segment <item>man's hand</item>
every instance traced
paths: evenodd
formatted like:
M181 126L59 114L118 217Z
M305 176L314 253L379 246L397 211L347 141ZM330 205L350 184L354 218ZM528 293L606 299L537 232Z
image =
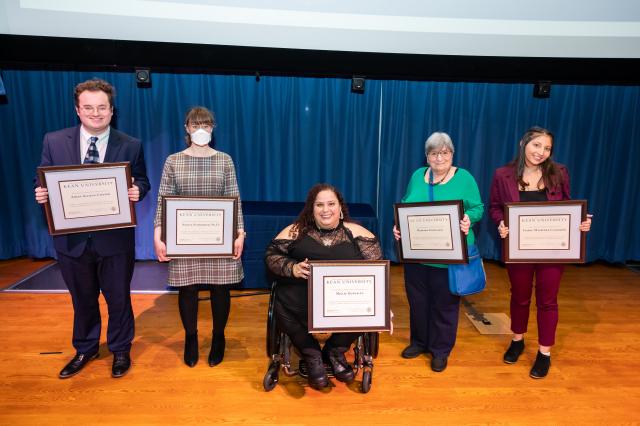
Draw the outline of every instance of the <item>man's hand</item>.
M42 204L48 202L48 189L46 188L39 187L35 188L35 199L37 203Z

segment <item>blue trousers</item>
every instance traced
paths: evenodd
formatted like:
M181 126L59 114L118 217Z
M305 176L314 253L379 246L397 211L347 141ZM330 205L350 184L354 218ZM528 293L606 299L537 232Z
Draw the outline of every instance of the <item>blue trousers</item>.
M101 291L106 301L108 310L107 345L111 352L129 352L134 335L134 317L130 296L130 284L133 273L135 259L133 251L109 256L101 256L96 253L92 244L88 243L82 255L78 257L71 257L58 252L58 261L62 275L71 295L74 310L73 345L78 353L91 354L98 351L101 331L101 317L99 307L99 296Z

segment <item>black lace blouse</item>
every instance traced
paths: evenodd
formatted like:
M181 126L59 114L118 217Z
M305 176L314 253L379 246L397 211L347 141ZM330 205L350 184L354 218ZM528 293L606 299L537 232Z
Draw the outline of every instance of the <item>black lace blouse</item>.
M323 230L314 228L304 234L300 239L273 239L266 250L265 262L269 271L278 277L299 280L293 277L293 265L305 259L314 260L377 260L382 258L382 252L378 241L376 237L369 238L360 236L354 237L350 230L342 222L333 230Z

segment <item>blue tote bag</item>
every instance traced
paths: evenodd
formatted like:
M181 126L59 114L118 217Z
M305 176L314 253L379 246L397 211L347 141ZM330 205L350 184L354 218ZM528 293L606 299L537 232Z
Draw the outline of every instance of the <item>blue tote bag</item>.
M481 257L478 250L477 245L473 244L468 246L469 264L452 264L448 265L449 290L453 295L465 296L481 292L486 287L486 275Z

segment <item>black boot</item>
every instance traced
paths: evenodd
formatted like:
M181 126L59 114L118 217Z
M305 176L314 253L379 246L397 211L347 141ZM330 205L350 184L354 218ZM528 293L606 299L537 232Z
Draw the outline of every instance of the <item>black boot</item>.
M198 338L197 333L185 336L184 359L185 364L189 366L189 367L193 367L197 364L199 355L198 350Z
M510 345L506 352L505 352L503 357L503 361L508 364L512 364L516 363L519 357L524 350L524 339L516 341L512 340Z
M212 336L212 343L211 348L208 359L209 366L212 367L217 365L222 362L224 357L225 345L226 343L224 333L214 333Z
M350 383L354 380L355 374L352 368L347 361L344 354L349 348L338 347L340 348L327 348L326 345L322 352L323 361L332 367L334 377L338 380L345 383Z
M437 372L442 372L446 369L448 361L448 356L443 356L439 357L433 356L430 364L432 371Z
M545 355L538 351L535 362L530 372L530 377L537 379L544 378L548 373L550 366L550 355Z
M322 359L322 355L320 351L316 349L304 349L302 352L303 357L307 365L308 373L308 382L311 387L318 390L328 386L329 382Z

